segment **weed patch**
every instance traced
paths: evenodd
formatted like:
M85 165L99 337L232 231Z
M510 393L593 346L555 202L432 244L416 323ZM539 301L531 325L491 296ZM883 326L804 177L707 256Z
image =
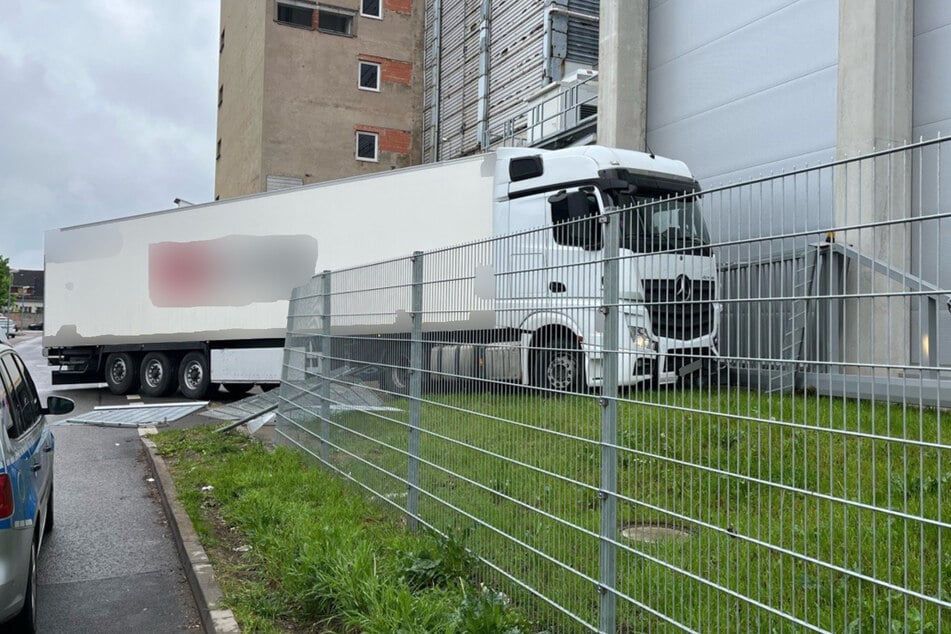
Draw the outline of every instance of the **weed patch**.
M209 426L185 430L168 430L154 437L159 450L170 466L180 498L209 553L227 600L246 633L299 632L434 633L513 634L535 631L502 594L476 583L478 563L463 546L464 533L444 535L407 533L397 517L330 474L318 470L299 453L281 448L271 452L244 436L215 434Z

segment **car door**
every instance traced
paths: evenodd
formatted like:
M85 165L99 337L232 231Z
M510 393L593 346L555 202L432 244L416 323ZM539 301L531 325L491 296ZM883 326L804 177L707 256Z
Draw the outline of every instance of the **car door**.
M39 398L34 385L21 360L11 351L0 356L0 375L9 399L14 420L14 430L8 432L11 454L8 458L11 475L15 472L14 493L16 509L14 517L14 526L28 526L37 519L40 506L47 498L52 481L52 437L45 423Z

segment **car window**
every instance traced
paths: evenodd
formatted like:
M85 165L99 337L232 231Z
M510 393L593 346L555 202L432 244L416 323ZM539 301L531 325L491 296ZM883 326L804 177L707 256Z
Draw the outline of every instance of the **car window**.
M35 422L39 421L42 416L43 407L33 380L22 359L18 355L13 355L15 362L21 373L24 380L24 393L28 400L29 404L27 411L31 421Z
M9 375L4 363L0 359L0 381L3 387L2 394L7 411L8 417L4 422L6 427L7 436L12 439L18 437L21 426L19 423L20 415L18 405L17 407L14 391L13 382ZM0 358L5 359L6 355Z
M8 437L13 438L17 437L16 420L13 411L15 409L12 404L12 398L8 389L9 380L4 370L0 366L0 422L5 430Z
M19 410L17 433L16 437L20 436L33 426L41 417L42 409L39 399L32 381L21 360L13 354L7 354L0 357L10 383L10 391L15 410Z

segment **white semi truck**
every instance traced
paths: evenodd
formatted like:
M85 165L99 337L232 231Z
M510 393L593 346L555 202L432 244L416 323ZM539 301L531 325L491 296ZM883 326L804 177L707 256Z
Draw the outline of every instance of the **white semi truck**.
M481 303L479 333L506 333L489 339L510 342L507 380L559 389L599 385L603 320L596 319L603 282L603 239L600 219L608 208L639 205L623 215L620 241L621 386L652 379L660 383L674 382L688 359L716 356L720 308L716 301L716 266L699 210L696 182L683 163L637 152L592 146L558 150L508 149L464 159L49 231L46 235L44 347L56 384L105 382L114 394L168 395L178 388L187 398L202 398L218 383L235 392L280 380L290 295L320 270L337 270L449 245L500 236L478 275L495 281L488 309ZM450 357L453 330L470 328L464 319L445 329L427 351L427 363ZM382 345L373 349L392 362L393 351ZM352 334L373 334L366 324ZM379 332L395 333L392 324Z

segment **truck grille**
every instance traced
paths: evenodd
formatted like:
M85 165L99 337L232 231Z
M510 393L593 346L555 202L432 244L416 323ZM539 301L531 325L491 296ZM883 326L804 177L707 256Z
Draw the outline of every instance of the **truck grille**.
M700 281L681 276L673 280L644 280L645 300L650 313L653 332L658 336L680 340L688 340L710 334L714 325L713 301L715 296L715 285L713 281Z

